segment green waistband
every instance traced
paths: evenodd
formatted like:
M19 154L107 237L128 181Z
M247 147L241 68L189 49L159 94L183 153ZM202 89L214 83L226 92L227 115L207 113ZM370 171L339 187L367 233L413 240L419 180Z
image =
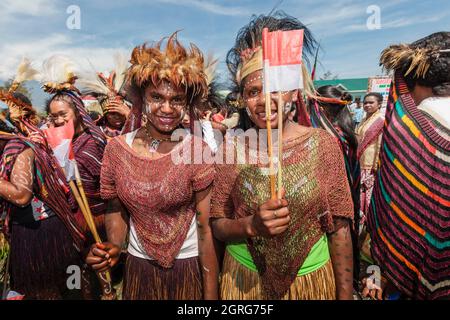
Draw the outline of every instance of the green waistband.
M309 253L303 264L298 272L297 276L302 276L310 273L318 269L326 264L330 258L327 236L323 235L312 248ZM250 253L245 242L241 242L243 243L228 244L226 248L229 254L241 264L253 271L257 272L256 266L254 263Z

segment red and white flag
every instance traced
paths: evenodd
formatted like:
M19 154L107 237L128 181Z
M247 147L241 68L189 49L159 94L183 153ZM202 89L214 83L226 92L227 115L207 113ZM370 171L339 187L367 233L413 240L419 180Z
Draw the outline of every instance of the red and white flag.
M264 92L271 92L288 91L303 88L302 65L302 54L304 30L279 31L269 32L266 27L263 31L263 38L262 42L263 50L264 76Z
M52 149L55 157L60 165L64 170L66 177L67 181L75 179L75 168L76 164L72 145L72 141L74 134L74 129L73 122L71 121L63 126L57 127L51 127L47 129L43 130L49 145Z

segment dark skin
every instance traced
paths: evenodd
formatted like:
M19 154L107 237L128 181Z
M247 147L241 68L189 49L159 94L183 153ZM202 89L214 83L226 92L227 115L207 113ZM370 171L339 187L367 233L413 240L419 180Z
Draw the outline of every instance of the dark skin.
M366 113L366 117L368 118L376 112L381 108L381 104L375 96L365 96L363 104L364 110Z
M116 130L120 130L124 125L126 120L130 113L130 109L124 104L122 100L113 100L108 103L105 109L105 114L106 122L107 126L111 128Z
M213 220L212 226L215 237L220 241L227 242L243 241L256 236L273 237L286 231L289 225L290 218L287 199L285 197L285 191L283 188L281 199L269 199L258 207L254 215L237 219L218 218ZM352 300L353 266L353 253L348 220L335 219L335 231L328 236L330 253L335 276L337 300ZM257 128L262 129L267 128L265 110L265 96L263 92L262 71L256 71L248 76L244 81L243 98L251 117ZM282 102L287 108L283 108L283 141L297 136L308 129L289 120L289 105L298 100L298 91L292 91L282 93ZM271 94L271 111L274 115L278 110L278 94ZM270 123L272 129L278 128L278 119L275 115Z
M162 139L170 137L173 131L178 128L184 116L187 106L187 100L184 88L173 86L166 82L162 82L159 86L149 86L145 91L145 99L147 106L147 115L148 122L146 127L140 128L132 144L132 149L140 155L148 157L157 157L168 153L177 145L177 141L162 141L156 152L150 153L149 148L151 140L148 136L148 131L153 138ZM195 193L195 203L197 215L199 257L202 274L204 299L218 300L218 278L219 270L209 218L211 191L208 187L207 189ZM93 269L102 271L117 265L121 251L124 246L129 224L129 219L123 206L119 199L110 200L105 220L108 242L93 245L86 259L86 263L91 265Z
M29 147L17 157L11 173L10 182L0 177L0 197L19 207L24 207L30 204L33 196L32 187L34 176L33 172L34 164L34 152Z
M6 200L17 206L24 207L30 204L32 197L33 197L32 186L34 178L33 170L34 166L34 152L30 149L25 149L17 158L11 173L10 182L0 178L0 196ZM74 123L75 133L77 136L83 132L83 128L76 113L67 101L59 100L50 102L49 109L50 121L49 125L57 127L62 126L72 121Z
M416 84L414 88L411 92L411 96L412 96L414 101L416 105L418 105L424 100L430 97L434 96L432 89L433 88L423 86Z
M353 248L351 238L350 227L351 223L348 219L338 218L334 218L334 229L336 230L328 235L328 244L333 267L333 271L335 276L336 292L336 296L337 300L353 300Z

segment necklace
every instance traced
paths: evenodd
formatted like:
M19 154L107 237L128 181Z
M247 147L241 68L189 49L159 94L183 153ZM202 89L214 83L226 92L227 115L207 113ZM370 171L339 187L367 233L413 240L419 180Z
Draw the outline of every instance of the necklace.
M155 138L151 135L147 126L145 129L146 134L149 139L150 139L149 150L152 153L156 152L158 148L161 143L167 141L171 141L171 137L160 139Z

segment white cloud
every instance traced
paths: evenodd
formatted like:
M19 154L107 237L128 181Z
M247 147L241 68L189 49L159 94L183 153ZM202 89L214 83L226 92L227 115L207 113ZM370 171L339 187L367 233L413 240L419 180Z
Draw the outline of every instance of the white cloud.
M340 7L336 5L331 5L326 9L320 10L318 14L311 14L310 17L305 19L305 24L311 24L312 28L316 29L318 28L323 29L333 27L337 24L344 24L352 21L354 18L363 16L366 14L365 7L357 5L355 6L350 6Z
M178 0L156 0L157 2L176 5L186 6L190 6L195 7L203 11L220 15L233 16L247 16L252 13L245 8L236 6L235 7L231 6L225 6L211 2L213 1L206 0L208 1L202 0L186 0L182 1Z
M382 29L398 28L413 25L421 24L426 23L430 23L439 21L449 15L449 13L443 13L443 14L432 16L425 16L427 17L420 16L416 16L405 18L400 18L390 21L386 23L382 23Z
M13 14L20 14L34 16L47 16L56 13L56 0L35 0L31 1L27 0L2 0L0 4L0 19L3 19Z
M5 44L0 44L0 57L2 57L2 62L0 65L0 79L5 80L13 77L16 72L16 69L23 56L28 57L33 63L36 68L40 68L43 60L54 54L64 54L69 56L78 64L81 71L92 70L91 65L95 67L96 71L108 71L113 65L113 57L114 53L121 51L128 55L131 51L124 48L92 47L74 46L71 38L63 34L53 34L41 39L36 39L16 42Z

